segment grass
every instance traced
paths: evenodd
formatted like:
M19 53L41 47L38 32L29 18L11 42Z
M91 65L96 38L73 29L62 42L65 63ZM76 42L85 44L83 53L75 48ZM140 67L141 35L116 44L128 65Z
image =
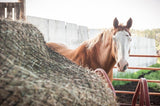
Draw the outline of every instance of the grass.
M152 70L139 70L139 71L132 73L118 73L117 79L118 78L125 78L134 79L138 79L139 76L145 74L147 75L144 75L144 79L145 78L149 80L160 80L160 71L153 71L149 74L146 74ZM114 81L112 82L113 86L122 85L124 85L131 82L129 81ZM148 83L148 86L152 88L160 91L160 84L156 83ZM160 68L160 64L158 63L150 66L151 67L155 67Z

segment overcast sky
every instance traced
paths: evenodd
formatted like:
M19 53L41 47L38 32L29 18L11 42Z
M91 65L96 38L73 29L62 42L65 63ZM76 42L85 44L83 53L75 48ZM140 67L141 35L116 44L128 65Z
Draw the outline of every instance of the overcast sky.
M115 18L116 16L119 20L121 24L122 23L126 24L126 21L131 17L133 20L133 27L131 28L138 29L145 29L160 28L160 0L26 0L26 14L30 16L34 16L64 21L77 24L80 25L87 26L90 28L108 28L112 27L114 17Z

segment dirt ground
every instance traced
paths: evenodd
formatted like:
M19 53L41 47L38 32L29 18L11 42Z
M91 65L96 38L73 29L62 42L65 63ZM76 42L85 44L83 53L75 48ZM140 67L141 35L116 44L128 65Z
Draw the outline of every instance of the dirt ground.
M125 91L123 90L128 91L135 91L137 84L137 82L131 82L133 83L129 83L125 85L115 86L115 90L120 90ZM117 101L120 103L124 103L131 104L133 95L129 94L117 94ZM151 106L156 105L156 106L160 106L160 96L151 95L150 98L150 102ZM160 92L158 91L157 91L151 88L149 88L149 92Z

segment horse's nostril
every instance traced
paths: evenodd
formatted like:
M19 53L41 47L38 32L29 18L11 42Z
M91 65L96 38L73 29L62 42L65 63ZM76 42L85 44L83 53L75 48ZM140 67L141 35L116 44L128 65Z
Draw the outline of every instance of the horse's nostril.
M126 70L128 66L128 64L126 64L123 69L124 70Z
M127 65L128 66L129 66L128 62Z

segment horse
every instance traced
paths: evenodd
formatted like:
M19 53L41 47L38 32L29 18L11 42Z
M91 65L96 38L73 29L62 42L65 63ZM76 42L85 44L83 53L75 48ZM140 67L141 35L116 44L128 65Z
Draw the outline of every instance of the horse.
M131 18L128 20L126 25L120 24L117 18L115 18L113 22L113 28L106 30L101 33L97 36L93 38L83 42L80 46L75 49L68 49L65 45L61 45L56 43L50 42L46 43L47 46L53 50L64 56L70 60L78 65L85 67L87 67L93 70L97 69L95 68L100 68L104 69L106 73L107 73L110 80L112 81L113 77L113 69L115 64L117 63L117 67L118 71L123 72L127 69L129 64L128 63L127 61L130 53L130 48L131 36L130 29L132 25L132 20Z

